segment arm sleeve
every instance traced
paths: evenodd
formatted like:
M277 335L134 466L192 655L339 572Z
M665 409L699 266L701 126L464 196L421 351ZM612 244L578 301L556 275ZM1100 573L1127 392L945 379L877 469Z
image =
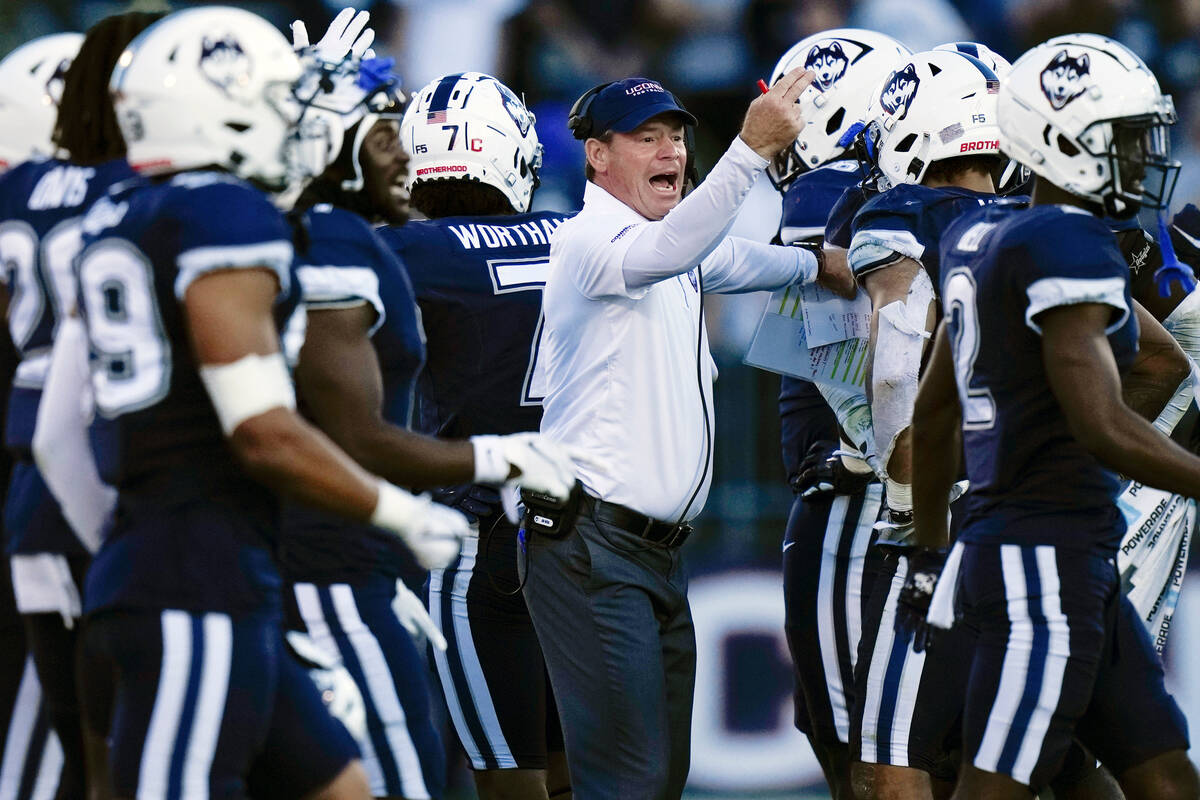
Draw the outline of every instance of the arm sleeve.
M598 239L575 263L577 286L584 295L593 298L612 295L621 295L638 299L653 283L691 271L719 245L731 226L746 196L768 162L737 137L703 182L660 221L635 223L618 230L612 237Z
M773 291L798 282L808 282L816 278L818 268L816 255L804 248L763 244L758 242L737 237L726 237L702 264L705 293L733 293L765 290Z
M102 530L116 503L116 492L100 479L92 454L87 430L92 398L89 375L87 338L82 321L76 317L65 317L55 338L48 374L39 408L32 445L35 461L48 487L59 503L65 518L80 540L94 554L100 546Z

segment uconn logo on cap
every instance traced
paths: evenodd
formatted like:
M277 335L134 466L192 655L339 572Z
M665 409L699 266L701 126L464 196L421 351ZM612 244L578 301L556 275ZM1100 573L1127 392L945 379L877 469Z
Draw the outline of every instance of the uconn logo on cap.
M1085 91L1090 68L1090 61L1087 52L1075 57L1070 56L1064 48L1056 54L1052 60L1041 72L1041 88L1054 110L1060 110Z
M232 33L219 37L205 36L202 41L200 60L200 71L209 81L227 93L240 87L244 87L249 81L252 67L250 59Z
M920 80L916 73L915 64L909 63L904 69L894 73L883 88L880 97L880 103L887 112L898 119L904 119L919 87Z
M626 89L624 93L628 96L638 96L646 93L655 92L666 92L659 83L652 81L646 81Z
M815 83L822 92L826 92L844 75L849 62L841 43L837 40L824 40L816 43L809 52L804 63L805 69L813 71L816 76Z

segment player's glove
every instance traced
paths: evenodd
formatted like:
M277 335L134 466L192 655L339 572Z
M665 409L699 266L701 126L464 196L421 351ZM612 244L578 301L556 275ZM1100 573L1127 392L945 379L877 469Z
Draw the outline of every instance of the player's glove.
M286 633L285 640L288 651L306 670L310 678L317 687L323 703L331 714L342 722L356 738L367 736L366 708L360 691L339 656L325 651L304 632L293 630Z
M812 444L801 463L798 473L793 477L790 483L794 492L804 497L819 497L827 494L838 495L847 495L859 493L874 477L873 472L856 473L849 470L845 465L839 443L835 441L821 440Z
M894 623L895 632L906 637L912 636L914 652L920 653L930 646L933 634L932 629L926 619L935 589L946 561L947 553L946 549L881 542L878 546L885 551L906 559L908 568L906 579L898 597Z
M407 587L403 581L398 579L396 583L396 596L391 604L392 610L403 627L415 638L424 635L437 650L446 651L447 643L443 635L429 615L423 602Z
M413 495L381 479L377 503L371 518L371 524L397 533L413 553L418 562L426 569L444 568L458 555L462 539L471 532L470 523L464 515L445 506L432 502L428 495Z
M321 60L332 63L341 62L348 54L355 59L362 59L367 54L375 36L373 29L366 27L370 17L367 11L357 11L353 8L344 8L334 19L323 36L315 45L311 45L305 23L298 19L291 24L294 51L311 53Z
M549 495L565 503L575 482L575 465L565 448L537 433L519 433L506 436L476 436L470 438L475 454L475 482L496 485L518 484L522 487L537 493Z

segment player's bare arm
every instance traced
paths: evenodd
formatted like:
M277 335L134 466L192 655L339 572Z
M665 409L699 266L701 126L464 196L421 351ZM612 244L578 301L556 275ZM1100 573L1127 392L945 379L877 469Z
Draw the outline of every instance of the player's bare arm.
M290 409L280 405L243 420L229 435L230 445L253 478L306 504L363 520L370 519L379 494L376 481L336 448L331 441ZM184 302L189 333L198 365L230 365L249 355L270 356L280 352L270 309L279 290L278 281L268 269L213 272L194 281L187 290Z
M1186 355L1176 341L1147 309L1135 300L1134 307L1139 326L1138 355L1134 363L1122 378L1122 395L1126 404L1142 417L1152 421L1158 416L1184 380L1189 379L1190 369Z
M376 351L367 335L377 313L366 303L347 309L309 309L306 340L294 375L298 392L309 417L360 465L392 482L407 487L426 488L471 482L474 478L474 450L469 441L444 441L414 433L386 421L382 414L383 390Z
M947 520L950 491L958 474L962 447L961 408L955 381L952 353L944 322L939 328L927 369L920 382L914 406L912 431L913 451L912 461L915 544L928 547L945 547L949 541Z
M1042 328L1042 354L1049 383L1076 439L1108 467L1144 484L1192 497L1200 496L1200 460L1156 430L1151 424L1127 406L1121 398L1121 379L1105 330L1112 322L1113 308L1107 305L1088 303L1054 308L1044 312L1037 318Z

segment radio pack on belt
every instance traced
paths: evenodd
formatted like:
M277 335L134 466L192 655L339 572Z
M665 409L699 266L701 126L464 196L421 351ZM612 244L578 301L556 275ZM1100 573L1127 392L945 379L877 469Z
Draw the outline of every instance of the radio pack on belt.
M527 534L537 534L553 538L561 538L572 528L579 512L584 493L581 482L576 482L566 502L559 502L553 497L525 489L520 490L525 509L523 526Z

